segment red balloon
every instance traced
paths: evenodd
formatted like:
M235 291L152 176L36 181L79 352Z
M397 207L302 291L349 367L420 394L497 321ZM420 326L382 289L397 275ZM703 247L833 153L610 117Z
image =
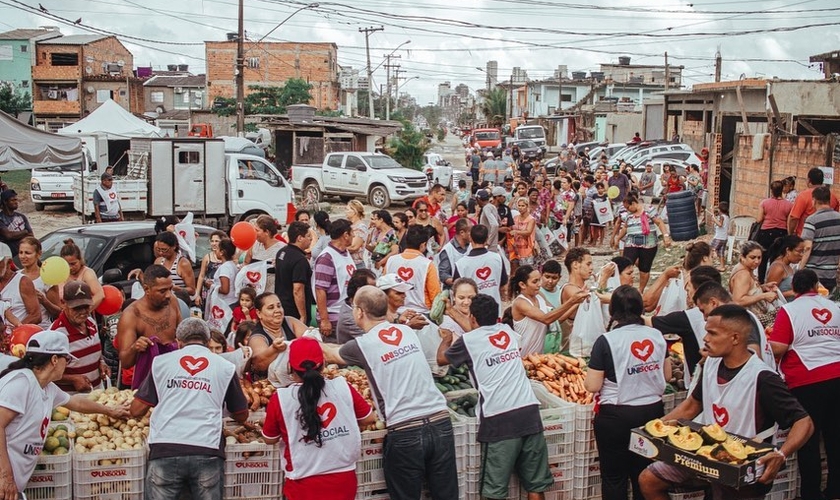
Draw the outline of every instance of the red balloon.
M113 285L104 285L103 290L105 297L96 310L100 314L104 316L115 314L120 311L123 304L124 298L122 292Z
M43 330L39 325L31 324L22 324L12 330L10 342L10 348L12 355L22 358L29 340L34 334Z
M237 248L244 251L250 249L256 241L256 232L254 226L248 222L242 221L237 223L231 228L230 235L232 241Z

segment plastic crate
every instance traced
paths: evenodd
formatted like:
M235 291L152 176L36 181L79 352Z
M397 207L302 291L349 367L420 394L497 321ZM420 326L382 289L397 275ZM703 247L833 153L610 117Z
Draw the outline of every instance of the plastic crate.
M676 406L676 393L671 393L669 394L664 394L662 398L663 403L664 407L664 412L666 415L673 410Z
M708 496L710 492L705 489L686 489L678 488L668 492L671 500L704 500Z
M574 469L573 494L575 499L589 499L596 498L601 496L601 475L600 462L597 453L588 453L575 456Z
M361 456L356 466L356 471L358 487L356 491L363 492L372 492L386 490L384 475L383 464L383 445L384 439L387 434L387 430L379 431L366 431L361 434Z
M576 405L575 424L575 454L585 454L597 451L594 432L594 403L585 405Z
M468 432L467 428L470 417L466 417L450 410L450 414L452 422L455 448L456 467L460 478L468 468L467 450L468 444Z
M481 497L481 485L479 484L480 474L480 470L471 470L466 473L466 495L462 497L468 500L479 500ZM510 479L507 500L519 500L521 495L518 477L513 473Z
M249 499L262 497L271 498L279 498L282 490L283 474L280 457L283 452L283 447L261 443L237 443L225 445L225 457L224 500Z
M383 489L384 490L372 491L361 491L356 493L355 500L390 500L387 490Z
M70 500L72 496L72 445L70 453L63 455L43 455L39 456L36 468L30 479L24 492L28 500Z
M465 469L476 469L480 467L480 452L481 448L476 438L478 429L478 418L456 414L459 421L465 425ZM448 402L462 398L466 395L473 394L478 395L477 389L469 389L461 391L451 391L444 394ZM461 470L459 464L459 471Z
M568 456L557 459L549 457L549 465L551 473L554 479L554 484L550 489L545 492L545 500L576 500L574 496L574 456ZM521 487L520 500L528 500L528 493Z
M146 466L147 448L140 449L89 453L73 453L74 500L142 500L144 495L144 487ZM113 465L100 465L105 460L113 462Z
M571 456L575 453L576 421L575 417L578 405L566 401L552 394L540 384L532 383L532 388L540 404L540 414L543 425L543 433L546 441L549 458Z

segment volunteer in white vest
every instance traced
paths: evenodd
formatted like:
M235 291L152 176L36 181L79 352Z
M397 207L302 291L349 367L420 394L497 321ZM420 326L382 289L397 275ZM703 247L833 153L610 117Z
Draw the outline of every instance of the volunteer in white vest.
M606 500L627 500L628 479L633 489L633 498L641 498L638 482L639 475L650 461L628 450L631 429L641 426L650 420L664 416L662 397L667 380L672 376L666 343L659 331L645 325L642 316L644 309L642 294L637 289L624 284L613 291L609 306L609 311L613 328L594 342L584 385L587 391L594 393L599 404L594 421L594 431L598 453L601 458L602 498Z
M323 345L326 362L359 366L365 370L375 399L380 419L385 421L388 431L383 448L383 465L386 484L391 500L418 500L425 482L433 500L450 500L459 498L454 439L452 427L445 399L436 387L419 339L410 327L386 322L387 300L384 292L372 286L365 286L358 290L354 299L354 317L359 327L367 333L349 341L340 347Z
M455 231L454 235L442 248L435 256L435 263L439 271L439 275L442 286L446 289L450 289L455 280L454 276L456 263L467 254L470 248L470 230L473 225L469 218L462 218L457 220L454 227Z
M82 413L100 413L116 419L128 417L128 406L108 407L89 400L86 395L67 395L53 383L61 378L68 362L73 359L66 336L58 332L48 330L34 334L27 343L26 352L22 359L13 361L0 375L0 500L17 500L25 488L35 468L44 443L54 408L60 406Z
M95 219L97 223L108 222L114 222L123 220L119 199L119 195L116 189L113 185L113 176L106 172L101 175L101 184L94 190L93 197L93 202Z
M441 291L440 281L437 268L433 262L425 256L428 239L428 233L422 226L413 225L408 227L405 237L406 247L405 251L388 259L385 268L385 274L395 274L414 287L406 292L405 306L399 312L408 309L424 314L428 314L432 306L434 299Z
M181 349L153 358L151 372L139 388L131 405L131 413L136 419L144 416L151 407L155 408L150 420L149 453L145 485L145 498L159 500L178 500L185 489L190 492L193 499L221 500L223 495L225 454L222 424L223 410L227 409L233 419L239 423L246 422L248 415L247 402L235 373L235 366L209 350L210 331L203 319L187 318L177 326L176 337Z
M353 240L352 227L351 223L345 219L339 219L330 223L329 228L330 242L316 259L313 268L313 277L312 284L316 307L316 316L321 334L326 342L337 343L336 328L341 306L346 297L347 285L356 269L353 259L347 250Z
M470 303L470 319L473 330L453 342L452 332L443 330L437 356L438 365L450 364L457 367L467 363L480 394L478 415L479 421L477 440L481 445L480 492L483 498L508 498L510 476L515 472L531 500L544 499L543 492L553 486L554 481L548 463L548 453L539 410L539 403L534 395L520 358L520 347L517 334L508 326L497 322L495 311L498 307L494 299L487 294L478 294Z
M764 471L753 485L736 490L716 483L711 484L714 500L763 497L771 488L776 475L786 459L806 442L813 432L813 424L811 419L777 374L748 349L746 342L755 321L743 307L728 303L708 312L704 347L709 355L703 366L701 379L688 398L662 419L694 419L703 425L718 424L727 432L764 441L772 437L776 428L790 428L788 438L780 448L759 458L758 464L764 466ZM683 485L697 486L697 477L687 469L662 462L655 462L644 470L638 480L645 500L668 500L668 488Z
M840 498L840 471L837 467L840 456L840 435L837 431L840 420L840 317L840 307L834 302L818 294L819 281L816 272L807 269L797 271L792 277L792 286L797 298L780 308L769 338L774 353L781 359L780 369L790 390L814 420L814 434L798 452L801 481L801 498L805 500L821 498L820 437L823 441L828 459L828 483L824 498Z
M470 228L470 239L472 248L467 255L458 260L455 266L454 280L462 277L474 280L478 287L478 292L493 297L497 303L498 317L501 318L502 314L501 288L508 283L508 275L501 257L498 253L489 251L487 246L489 231L487 226L480 224Z
M283 493L287 500L354 500L357 491L356 464L361 455L361 436L359 426L375 423L376 416L369 404L342 376L328 381L323 376L324 358L320 344L316 340L306 337L293 341L289 347L288 368L295 383L279 390L269 400L263 433L266 443L273 444L282 439L284 445L283 468L285 477Z

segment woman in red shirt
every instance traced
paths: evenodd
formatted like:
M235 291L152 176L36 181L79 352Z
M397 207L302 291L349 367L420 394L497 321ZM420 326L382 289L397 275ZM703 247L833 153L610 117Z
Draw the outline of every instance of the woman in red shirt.
M302 337L291 342L289 348L289 363L293 384L276 392L269 401L263 433L266 443L273 444L282 439L284 443L284 468L285 478L283 493L288 500L354 500L357 491L356 462L361 456L361 438L359 427L375 423L376 416L371 407L357 391L341 376L328 381L323 377L324 358L320 344L312 338Z
M777 238L787 235L788 231L787 225L788 217L793 207L793 203L785 199L783 193L784 187L783 182L777 180L770 184L771 196L765 199L760 203L758 215L756 220L760 225L760 229L757 233L755 239L765 249L769 249ZM771 263L765 250L762 257L762 261L758 269L759 282L764 283L767 266Z

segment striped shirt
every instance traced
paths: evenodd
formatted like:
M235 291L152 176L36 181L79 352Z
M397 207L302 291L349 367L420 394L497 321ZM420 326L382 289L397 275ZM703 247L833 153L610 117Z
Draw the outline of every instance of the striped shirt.
M642 229L642 215L637 216L626 211L619 216L627 229L625 237L625 246L634 247L653 248L657 246L657 227L655 226L654 219L659 218L654 207L646 207L643 211L647 216L649 228L649 233L645 235Z
M70 353L78 359L75 361L69 362L65 371L65 375L84 375L89 379L93 387L97 387L100 383L100 374L99 370L102 352L98 331L96 325L89 317L86 321L86 331L81 331L72 326L63 311L52 324L50 329L67 334L70 346ZM74 391L73 385L68 383L58 383L59 387L65 390Z
M826 279L831 280L835 279L840 259L840 213L827 207L820 209L806 219L802 231L801 236L804 240L812 242L811 252L805 267L815 271L820 279Z
M316 289L321 289L326 290L326 300L327 306L334 304L340 299L341 295L338 284L337 276L332 257L328 252L323 252L316 260L314 270L314 284ZM329 322L335 322L338 320L338 313L329 313ZM335 252L336 250L344 255L348 255L346 251L341 251L334 247Z

